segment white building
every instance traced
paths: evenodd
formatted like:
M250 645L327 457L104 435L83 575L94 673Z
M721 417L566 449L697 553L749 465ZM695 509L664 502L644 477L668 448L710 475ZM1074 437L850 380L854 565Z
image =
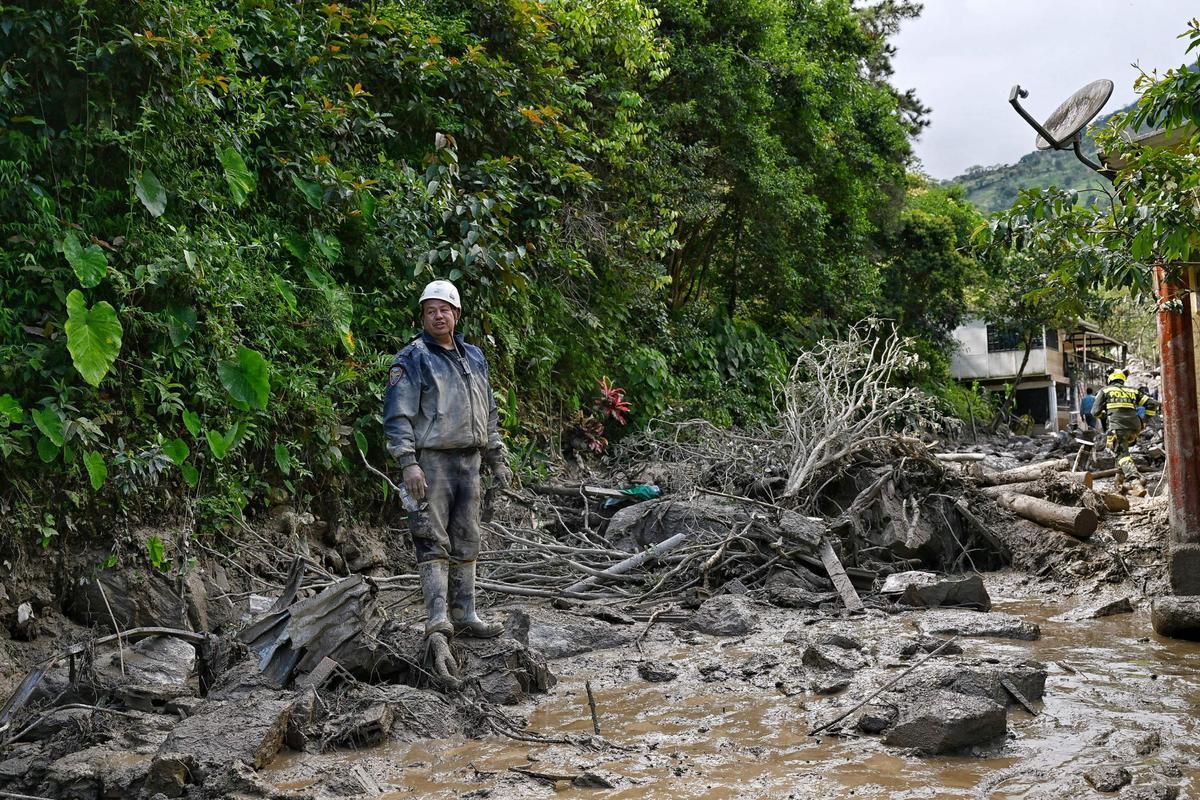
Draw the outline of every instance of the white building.
M1078 400L1089 387L1096 391L1105 384L1105 374L1115 366L1125 362L1126 345L1101 333L1093 324L1079 323L1071 332L1045 327L1034 342L1014 402L1014 414L1027 414L1049 431L1064 429L1078 410ZM957 380L978 383L989 391L1002 392L1014 381L1025 354L1019 335L987 324L981 319L969 319L952 332L959 348L951 359L951 373Z

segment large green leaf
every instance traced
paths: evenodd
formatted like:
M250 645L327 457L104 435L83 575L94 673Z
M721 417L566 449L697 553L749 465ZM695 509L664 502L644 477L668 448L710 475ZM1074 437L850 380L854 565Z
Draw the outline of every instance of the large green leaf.
M282 278L278 275L273 275L272 278L275 289L284 300L290 312L296 313L298 309L297 298L290 282Z
M38 439L37 446L37 451L41 460L46 463L51 463L57 458L61 449L48 439L43 437Z
M135 193L138 198L153 217L157 218L164 213L168 200L167 191L153 171L148 169L140 174L135 183Z
M188 445L181 438L176 438L163 443L162 448L164 454L177 466L182 465L187 458L190 452Z
M282 444L276 444L274 448L274 453L276 462L283 475L289 475L291 470L292 463L290 454L286 446Z
M199 436L201 429L201 424L199 415L194 412L185 410L182 414L184 424L189 433L194 436Z
M11 424L20 424L24 418L24 412L20 404L11 394L6 393L0 396L0 427L7 427Z
M302 263L307 261L309 257L310 251L309 245L303 235L293 232L283 237L282 242L285 248L297 259Z
M37 408L32 411L32 416L39 431L57 447L61 447L65 442L63 420L58 410L51 408Z
M340 256L341 250L341 243L335 236L326 234L319 230L314 230L313 235L314 241L319 252L330 262L336 262Z
M262 355L241 345L238 349L235 360L222 362L218 365L218 374L224 386L239 407L265 409L270 389L268 364Z
M75 233L70 231L64 238L62 244L63 253L84 288L90 288L98 284L106 276L108 264L106 256L98 245L92 244L84 247Z
M91 309L87 308L85 298L79 290L72 290L67 297L68 319L65 326L68 346L74 366L89 384L97 387L114 363L121 348L123 329L112 306L105 301L98 302Z
M321 208L324 193L324 189L320 183L304 179L295 174L291 174L291 178L295 186L300 190L308 204L315 209Z
M236 425L228 433L222 434L216 431L210 430L205 430L205 436L211 451L215 457L219 460L224 458L232 446L239 430Z
M331 318L344 346L349 354L354 354L356 345L351 326L353 319L353 305L350 295L335 284L332 284L324 287L323 291L330 306Z
M175 306L167 310L167 322L169 335L173 345L178 348L191 334L197 325L197 316L195 310L189 306Z
M192 465L184 463L178 466L188 486L193 488L197 485L199 477L198 470Z
M236 204L240 207L255 189L257 184L257 176L249 170L244 160L238 151L232 147L227 147L220 151L219 156L224 172L225 178L231 194Z
M91 451L83 453L83 461L91 483L94 490L99 490L106 479L108 474L105 462L102 454L95 451Z

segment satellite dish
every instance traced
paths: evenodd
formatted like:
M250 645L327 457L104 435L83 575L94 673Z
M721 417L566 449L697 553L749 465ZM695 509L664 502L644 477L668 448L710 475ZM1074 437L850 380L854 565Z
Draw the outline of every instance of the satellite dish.
M1110 98L1115 84L1109 79L1100 79L1090 83L1074 93L1055 110L1043 125L1044 131L1039 133L1035 141L1038 150L1057 149L1065 149L1099 113ZM1050 133L1050 141L1043 133Z
M1059 150L1072 149L1079 160L1090 168L1111 179L1116 175L1115 171L1086 157L1081 150L1081 131L1094 119L1110 98L1114 87L1112 80L1100 79L1090 83L1073 94L1054 111L1043 126L1022 107L1019 99L1028 97L1028 91L1015 84L1010 91L1009 102L1018 113L1038 134L1035 143L1038 150L1054 149Z

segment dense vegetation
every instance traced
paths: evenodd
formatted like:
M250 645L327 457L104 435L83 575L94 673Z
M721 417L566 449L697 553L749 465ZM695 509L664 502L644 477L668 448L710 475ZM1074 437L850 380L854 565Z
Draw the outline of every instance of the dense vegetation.
M919 101L889 86L889 34L918 8L903 0L856 8L847 0L446 0L341 4L268 0L62 0L3 9L0 69L0 225L0 539L33 532L47 543L106 515L189 514L204 528L290 493L302 501L379 497L355 450L384 466L378 420L383 379L392 354L415 333L415 297L432 276L457 281L466 301L463 331L489 353L506 434L526 469L571 430L598 435L587 413L601 377L624 387L637 425L656 415L701 415L726 425L762 415L796 345L872 312L892 315L934 355L958 320L971 263L960 251L976 220L960 194L906 178L910 138L923 122ZM945 363L933 357L919 379L940 381Z

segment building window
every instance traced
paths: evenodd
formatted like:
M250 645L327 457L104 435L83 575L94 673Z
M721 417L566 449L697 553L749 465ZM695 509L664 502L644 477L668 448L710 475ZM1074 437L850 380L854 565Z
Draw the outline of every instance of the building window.
M1059 348L1059 341L1057 329L1047 328L1045 331L1045 339L1047 349L1058 350Z
M987 325L987 349L989 353L1020 350L1022 345L1022 337L1019 331L1011 329L1006 329L989 325ZM1030 349L1040 349L1043 345L1043 338L1040 333L1031 342Z

